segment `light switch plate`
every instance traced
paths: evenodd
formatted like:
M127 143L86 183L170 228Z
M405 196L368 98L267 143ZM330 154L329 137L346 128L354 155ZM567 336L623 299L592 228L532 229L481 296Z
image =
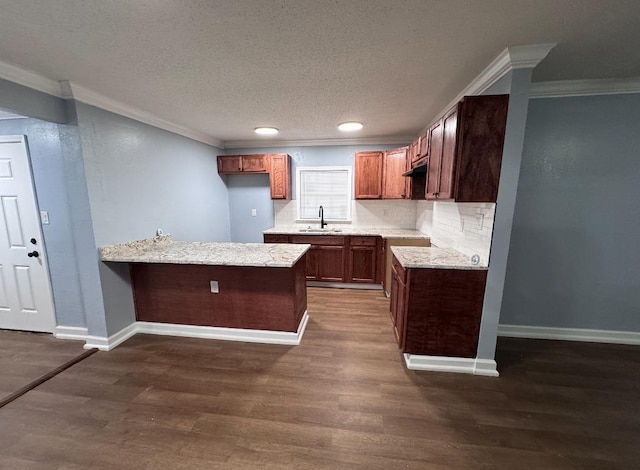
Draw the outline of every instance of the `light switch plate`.
M219 293L219 288L218 281L210 281L210 288L212 293Z
M40 211L41 221L42 224L45 225L49 224L49 218L48 211Z

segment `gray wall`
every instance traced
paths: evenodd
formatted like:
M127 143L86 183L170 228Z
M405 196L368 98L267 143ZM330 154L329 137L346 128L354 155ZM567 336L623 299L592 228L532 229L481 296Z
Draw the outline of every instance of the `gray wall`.
M173 235L175 240L194 241L228 241L230 237L228 192L217 172L216 156L218 149L166 131L81 103L77 103L78 119L95 242L98 247L110 244L152 237L158 227ZM100 263L100 278L104 303L107 335L113 334L135 321L133 301L126 266L115 263Z
M518 192L507 274L501 324L635 331L640 331L640 251L638 247L640 226L640 94L534 100L530 102L523 161Z
M85 327L85 318L82 294L77 264L71 218L68 205L65 172L58 125L34 119L16 119L14 120L0 120L0 135L26 135L28 144L34 182L39 208L49 212L50 224L42 226L58 325Z
M274 226L274 207L270 196L269 177L266 173L256 175L229 175L224 177L228 190L230 218L231 241L242 243L259 243L263 241L262 232ZM256 209L256 217L251 215L251 209Z
M96 242L98 246L151 237L159 227L179 240L200 241L228 241L230 236L227 191L217 172L216 156L218 149L98 108L78 103L78 118Z

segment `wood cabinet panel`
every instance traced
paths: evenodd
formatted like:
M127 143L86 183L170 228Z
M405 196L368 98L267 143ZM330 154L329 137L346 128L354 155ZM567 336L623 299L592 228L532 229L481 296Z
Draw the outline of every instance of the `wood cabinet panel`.
M457 116L457 106L443 117L443 138L442 155L440 167L440 171L439 186L437 192L437 198L444 200L453 198L454 184L454 170L456 146Z
M427 172L426 189L426 199L436 199L439 186L440 170L442 157L443 139L443 123L441 118L430 129L430 148Z
M269 156L270 164L269 172L270 184L271 199L280 199L287 200L291 199L291 158L285 154L272 154Z
M355 182L354 194L355 199L380 199L382 195L383 152L357 152L355 155L354 174Z
M509 95L486 95L484 96L473 96L464 98L459 109L456 154L454 197L457 202L495 202L497 197L506 127Z
M392 318L400 349L406 353L425 355L457 357L476 357L487 272L486 270L423 269L406 269L406 283L403 283L403 274L399 271L400 265L394 257L391 291Z
M305 270L306 280L311 281L317 281L319 278L319 268L318 261L320 248L312 246L307 252L305 256L306 267Z
M264 243L289 243L289 237L288 235L276 234L264 234L263 237Z
M376 245L372 246L355 246L351 245L349 252L349 282L364 283L375 283L377 278L377 267L378 249Z
M407 197L409 179L403 175L407 170L407 147L391 150L384 152L383 169L382 176L383 180L382 199L403 199Z
M318 281L339 282L343 282L345 277L345 272L344 267L345 263L344 248L343 246L318 246Z
M242 156L217 156L218 174L227 174L242 173Z
M268 156L261 154L257 154L253 155L242 155L242 171L245 172L255 173L258 172L267 172L267 162Z
M299 261L291 268L248 267L141 263L131 264L131 275L137 320L142 321L220 327L241 328L296 332L306 306L306 293L304 277L304 263ZM219 293L211 293L210 280L218 280Z

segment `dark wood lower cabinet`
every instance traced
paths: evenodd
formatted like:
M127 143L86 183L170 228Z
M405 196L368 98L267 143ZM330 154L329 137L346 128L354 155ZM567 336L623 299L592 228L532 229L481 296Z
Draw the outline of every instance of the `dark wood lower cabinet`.
M487 270L435 269L403 269L394 257L394 267L391 290L391 315L399 346L402 352L413 354L469 358L476 357Z
M312 244L305 257L306 263L306 280L339 283L368 283L372 284L381 283L384 259L381 253L382 247L382 238L374 236L318 235L294 235L264 234L264 243L297 243Z

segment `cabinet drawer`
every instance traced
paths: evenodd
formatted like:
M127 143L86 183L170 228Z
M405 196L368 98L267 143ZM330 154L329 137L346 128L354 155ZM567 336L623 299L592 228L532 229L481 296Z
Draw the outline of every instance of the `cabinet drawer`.
M405 283L406 281L406 272L405 268L401 266L401 265L395 256L394 256L392 261L393 269L397 275L400 281L401 282Z
M288 235L278 234L265 234L264 237L264 242L267 243L288 243L289 241L289 237Z
M345 240L345 236L327 236L305 235L300 236L290 236L290 243L303 244L307 244L329 246L340 246L344 245Z
M375 246L377 242L377 237L367 236L351 236L350 239L350 244L353 246Z

